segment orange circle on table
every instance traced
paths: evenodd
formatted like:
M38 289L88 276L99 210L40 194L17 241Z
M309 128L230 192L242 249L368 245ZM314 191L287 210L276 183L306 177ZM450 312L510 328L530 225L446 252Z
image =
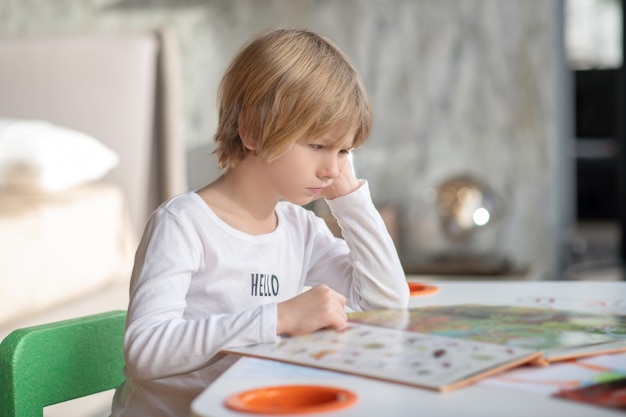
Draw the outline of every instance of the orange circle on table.
M226 407L236 411L261 414L301 414L317 412L336 411L353 405L357 400L357 395L349 390L327 386L309 385L281 385L254 389L231 395L225 401Z
M413 282L409 282L408 284L410 292L410 296L419 296L435 294L439 291L438 287L421 283Z

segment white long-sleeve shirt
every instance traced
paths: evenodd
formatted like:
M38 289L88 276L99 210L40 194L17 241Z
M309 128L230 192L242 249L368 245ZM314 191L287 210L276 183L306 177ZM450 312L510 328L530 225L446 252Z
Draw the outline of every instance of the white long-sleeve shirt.
M130 299L125 337L126 381L117 390L113 403L113 417L188 416L192 400L237 359L219 352L224 348L276 341L277 304L298 295L304 287L324 283L347 298L347 305L354 310L407 307L408 285L394 245L370 196L366 181L357 191L327 202L340 226L344 239L335 238L322 219L302 207L286 202L279 202L276 208L278 226L272 233L258 235L249 235L233 228L221 220L195 192L180 195L164 203L150 218L137 251L130 287Z

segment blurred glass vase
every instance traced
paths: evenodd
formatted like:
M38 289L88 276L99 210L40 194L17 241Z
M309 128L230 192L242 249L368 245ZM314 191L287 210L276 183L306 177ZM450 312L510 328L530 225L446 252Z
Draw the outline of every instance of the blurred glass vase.
M447 179L436 187L436 198L437 212L444 235L452 242L461 243L469 241L476 230L492 223L502 216L503 209L501 201L494 191L484 183L474 178L467 176L461 176Z

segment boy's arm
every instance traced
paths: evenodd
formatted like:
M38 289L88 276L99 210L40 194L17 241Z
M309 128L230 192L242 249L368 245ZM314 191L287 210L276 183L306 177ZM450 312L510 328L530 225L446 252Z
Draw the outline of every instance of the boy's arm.
M372 201L367 183L356 178L351 159L347 158L338 177L334 179L333 184L325 189L322 195L326 200L333 214L337 219L349 251L346 257L345 245L330 245L326 254L318 259L316 270L312 275L312 281L328 282L339 291L347 295L350 307L358 309L403 308L408 304L409 293L405 275L394 244L382 219ZM338 283L336 277L347 275L351 278Z
M380 214L373 204L367 182L363 182L361 187L352 193L327 201L330 210L337 219L349 251L347 257L336 248L324 256L322 268L327 270L334 269L350 277L349 282L338 283L342 293L347 294L348 305L355 309L405 308L408 304L409 292L405 274L396 249Z

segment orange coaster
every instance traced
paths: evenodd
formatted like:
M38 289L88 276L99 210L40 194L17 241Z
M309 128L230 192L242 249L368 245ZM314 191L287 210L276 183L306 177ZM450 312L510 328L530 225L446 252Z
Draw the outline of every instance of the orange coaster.
M225 405L232 410L249 413L278 415L283 414L303 414L317 412L335 411L349 407L357 402L357 395L349 390L327 386L307 385L283 385L254 389L231 395L225 401Z
M410 290L410 296L421 296L435 294L439 291L438 287L421 283L413 282L407 282Z

